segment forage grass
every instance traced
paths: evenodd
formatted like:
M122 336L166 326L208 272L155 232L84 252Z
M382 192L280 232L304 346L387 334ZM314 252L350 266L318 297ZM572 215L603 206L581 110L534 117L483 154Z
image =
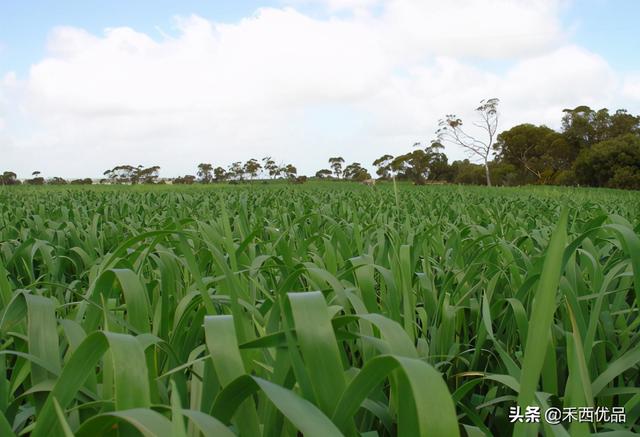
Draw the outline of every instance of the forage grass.
M640 431L640 314L640 193L553 187L494 188L438 186L416 187L395 181L370 189L347 183L309 183L302 186L265 185L166 187L0 187L0 434L44 436L94 435L251 436L409 435L426 436L487 435L586 435ZM625 406L627 423L536 425L510 423L510 407Z

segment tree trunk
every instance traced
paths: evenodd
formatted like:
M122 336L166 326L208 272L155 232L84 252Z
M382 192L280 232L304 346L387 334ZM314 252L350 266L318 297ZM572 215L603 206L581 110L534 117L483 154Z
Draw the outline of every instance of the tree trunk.
M487 162L485 162L485 169L487 186L491 187L492 186L491 182L490 175L489 167Z

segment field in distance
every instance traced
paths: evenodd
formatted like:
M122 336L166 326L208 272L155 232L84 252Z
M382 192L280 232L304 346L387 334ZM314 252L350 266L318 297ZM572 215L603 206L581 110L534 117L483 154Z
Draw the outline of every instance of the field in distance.
M640 316L640 192L556 187L499 188L379 184L374 187L342 182L310 182L302 185L268 184L181 186L0 187L0 435L159 435L328 436L332 435L427 436L537 434L565 436L640 430ZM597 422L562 419L556 425L543 419L549 408L574 408L625 409L622 424L602 415ZM540 423L512 423L517 407L540 407Z

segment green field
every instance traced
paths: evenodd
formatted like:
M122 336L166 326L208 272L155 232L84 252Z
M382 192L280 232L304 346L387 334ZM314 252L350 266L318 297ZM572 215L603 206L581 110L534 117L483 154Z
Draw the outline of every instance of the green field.
M640 236L640 192L551 187L505 188L387 185L372 188L348 183L331 182L300 185L267 185L163 187L0 187L0 412L0 435L160 435L327 436L334 435L399 436L510 435L622 435L640 431ZM511 424L508 417L511 407L554 407L625 407L626 423Z

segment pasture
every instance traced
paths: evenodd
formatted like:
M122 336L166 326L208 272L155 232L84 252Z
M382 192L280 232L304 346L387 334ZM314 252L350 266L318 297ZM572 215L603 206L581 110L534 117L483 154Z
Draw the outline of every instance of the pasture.
M377 435L381 436L528 435L585 435L615 431L640 431L640 314L640 192L552 187L499 188L378 184L375 188L337 181L298 185L79 187L0 187L0 435L129 435L194 436L201 435L286 436ZM510 423L509 410L518 407L625 407L626 423Z

